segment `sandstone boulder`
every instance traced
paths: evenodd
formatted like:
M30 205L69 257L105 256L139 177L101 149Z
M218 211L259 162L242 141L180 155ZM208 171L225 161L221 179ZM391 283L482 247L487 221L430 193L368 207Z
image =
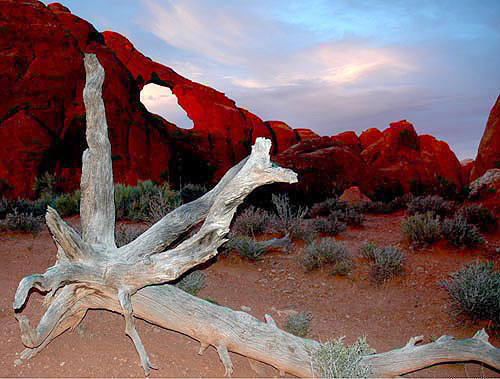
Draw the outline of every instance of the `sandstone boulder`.
M367 203L371 203L371 201L356 185L345 190L339 198L340 201L344 201L348 203L353 206L362 206L362 205Z

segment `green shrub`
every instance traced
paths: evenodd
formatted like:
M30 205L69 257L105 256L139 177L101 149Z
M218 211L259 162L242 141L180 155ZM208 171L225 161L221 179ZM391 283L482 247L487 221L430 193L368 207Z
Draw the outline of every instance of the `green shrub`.
M33 185L33 189L37 197L41 197L46 196L52 197L57 192L57 180L54 174L50 174L49 172L45 172L42 176L35 178L35 181Z
M314 224L314 220L306 219L297 219L291 226L289 234L293 240L301 240L308 243L316 239L318 235L318 233Z
M246 236L234 235L230 235L228 241L224 245L224 249L230 252L236 252L238 255L251 261L255 261L260 260L263 254L268 251L269 247L257 241L250 237Z
M408 204L413 200L414 196L410 193L405 194L397 197L391 200L388 204L389 208L393 211L403 210L408 208Z
M315 231L319 233L327 234L332 235L337 235L346 230L347 227L345 223L341 221L334 215L331 215L327 217L319 217L312 220L311 221L312 226Z
M147 221L159 215L150 216L150 204L159 199L172 205L180 203L179 194L171 190L168 184L157 185L150 181L141 181L135 186L128 186L121 184L115 184L115 199L116 217L120 220Z
M307 212L307 208L299 206L295 206L291 204L288 195L280 195L272 194L272 203L275 210L275 214L271 221L271 229L275 232L284 234L289 233L293 239L296 232L302 228L302 221Z
M117 247L123 246L131 242L135 239L141 234L145 231L145 229L131 225L121 224L116 227L115 232L115 240Z
M474 225L468 223L466 218L462 215L458 215L453 218L448 218L444 220L442 227L444 237L456 247L464 247L462 246L472 247L484 243L485 240L479 232L479 229Z
M385 247L379 247L374 250L371 271L371 275L375 282L379 284L389 279L403 271L403 264L405 260L405 254L397 248L393 246L389 246Z
M64 194L56 196L53 200L54 207L62 217L66 217L78 214L79 213L80 195L80 190L78 190L69 194Z
M302 257L300 258L302 266L308 271L311 271L330 263L334 268L334 273L338 272L346 275L354 265L352 258L345 245L332 238L324 238L326 239L316 240L309 243L304 247L304 251ZM346 271L349 267L350 269Z
M374 260L375 256L375 250L379 248L375 245L368 243L365 242L359 249L359 253L361 257L366 258L364 259Z
M19 213L16 209L13 213L9 213L6 217L2 224L7 228L14 231L28 232L33 233L38 233L42 228L42 218L40 217L33 216L33 214L27 213Z
M344 201L340 201L336 198L329 198L322 202L314 204L308 213L311 218L326 217L335 217L340 221L352 226L360 226L365 220L360 208L354 207Z
M196 270L191 272L188 274L183 276L175 285L180 289L194 296L203 288L205 287L205 274L200 271Z
M467 264L455 272L450 274L450 279L441 283L448 292L455 308L459 314L463 314L469 317L474 321L481 320L492 320L496 325L500 325L500 271L495 271L491 262L483 262L479 261Z
M312 319L312 314L309 312L303 311L287 317L284 324L284 329L288 332L295 335L300 337L304 337L309 332L310 328L310 323Z
M408 203L407 210L408 214L412 215L414 214L431 212L435 215L442 216L446 216L452 214L456 209L456 203L449 201L444 200L443 198L437 195L429 195L427 196L423 196L415 197Z
M235 218L233 224L231 228L232 232L236 234L250 236L254 236L266 232L270 229L271 225L271 218L270 214L266 211L262 209L249 206Z
M323 344L316 350L311 353L311 361L313 370L320 378L364 378L372 376L372 371L370 367L361 364L362 357L376 352L367 344L365 336L360 338L351 346L344 346L343 338L334 339Z
M414 247L421 247L438 241L441 237L441 230L439 217L434 216L432 212L428 212L424 214L416 214L403 220L401 224L401 229L403 233L408 239Z
M473 205L468 206L464 207L458 211L457 215L463 216L466 219L468 223L476 225L481 231L492 231L496 229L498 221L496 217L491 210L483 206Z

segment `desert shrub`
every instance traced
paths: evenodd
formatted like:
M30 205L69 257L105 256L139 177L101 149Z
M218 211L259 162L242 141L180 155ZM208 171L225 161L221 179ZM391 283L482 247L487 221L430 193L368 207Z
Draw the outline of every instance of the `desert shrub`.
M478 261L465 265L456 272L450 274L450 278L440 284L448 291L455 308L459 314L463 314L469 317L474 321L481 320L490 320L500 326L500 271L495 271L491 262L484 262Z
M364 244L360 246L359 251L360 256L366 259L373 260L375 256L375 251L378 247L375 245L368 243L365 242Z
M408 217L401 222L401 229L403 233L409 240L414 247L421 247L438 241L441 237L441 230L439 217L434 216L432 212L428 212L424 214L417 214Z
M379 247L373 250L373 254L371 270L371 275L376 283L381 283L389 279L403 271L403 264L405 260L405 254L397 248L393 246L387 246L385 247Z
M329 198L324 201L313 205L308 213L310 217L314 218L323 217L334 217L348 225L359 226L364 222L364 217L360 208L354 207L344 201L340 201L336 198Z
M314 240L318 237L318 233L314 224L315 220L307 219L297 219L292 227L289 233L292 239L297 240L301 240L308 243Z
M235 235L231 235L228 240L224 245L224 249L230 252L234 252L238 254L238 255L251 261L255 261L260 260L262 255L270 248L250 237L246 236Z
M409 203L413 200L414 196L410 193L405 194L397 197L391 200L388 204L389 208L393 211L404 210L402 209L407 209Z
M442 231L445 238L456 247L464 247L462 246L472 247L484 243L484 237L479 233L479 229L474 225L468 223L466 218L462 215L458 215L454 217L445 219L442 226Z
M319 217L312 220L310 222L315 231L319 233L334 235L334 236L346 230L346 224L338 219L335 215L331 215L327 217Z
M364 212L376 214L387 214L393 212L393 210L388 203L385 203L381 201L368 201L370 202L366 202L361 206L361 210Z
M294 238L296 232L302 228L302 221L307 212L307 208L299 206L295 206L291 204L288 195L280 195L272 194L272 203L275 210L275 214L271 221L271 229L277 233L290 233L291 237Z
M265 232L269 230L271 226L271 218L270 214L266 211L262 209L249 206L235 218L231 229L233 233L243 235L250 236L254 236Z
M354 260L352 259L343 259L335 262L333 265L331 273L332 275L341 276L347 276L352 270L355 266Z
M37 233L41 230L43 225L41 217L37 217L30 213L24 213L18 212L15 209L13 213L8 213L5 219L2 223L5 227L11 230L24 232Z
M498 221L496 217L491 210L483 206L473 205L469 205L459 210L457 214L462 216L466 219L468 223L476 225L481 231L492 231L496 229Z
M371 354L376 351L367 344L365 336L360 338L352 345L346 347L343 342L343 337L324 343L317 349L311 353L311 361L313 370L321 378L364 378L372 376L372 372L370 367L365 365L360 365L363 356Z
M116 215L117 219L137 221L147 221L150 217L149 213L151 204L155 198L161 196L166 201L178 202L178 193L172 191L167 183L161 185L157 185L150 181L141 181L135 186L128 186L121 184L115 184L115 201Z
M183 204L181 198L177 192L163 189L163 191L153 194L149 200L147 211L146 221L150 224L154 224L161 219L167 214Z
M190 183L182 187L180 191L181 199L182 197L183 202L187 203L192 201L200 197L209 191L209 189L206 185L202 184L194 184Z
M54 174L50 174L49 172L45 172L42 176L35 178L35 181L33 185L33 189L37 197L51 196L57 192L56 184L57 186L57 180Z
M301 263L305 270L310 271L321 267L327 264L332 264L334 268L334 272L336 272L335 268L336 265L339 272L344 272L344 275L351 271L344 271L348 268L352 269L354 263L350 254L345 245L332 238L324 238L326 239L316 240L309 243L304 247L303 255L300 259Z
M342 208L348 206L347 202L338 201L338 198L329 198L321 202L314 204L310 209L308 213L310 217L314 218L319 217L325 217L330 215L334 211Z
M121 224L116 227L115 232L115 241L117 246L120 247L125 245L131 242L135 239L141 234L145 231L144 228L136 227L131 225Z
M407 210L408 214L413 215L413 214L422 213L432 212L434 215L445 216L452 214L456 208L456 203L449 201L445 200L441 197L437 195L429 195L427 196L421 196L415 197L408 203Z
M62 217L66 217L74 215L79 213L80 193L79 189L75 192L68 194L64 194L56 196L53 200L54 207Z
M300 337L304 337L309 332L310 328L310 323L312 319L312 313L305 311L299 312L295 314L288 316L284 324L284 329L288 332L295 335Z
M364 221L364 215L359 209L355 207L350 206L342 210L338 210L332 213L331 216L336 216L340 221L344 222L348 225L357 227L362 225Z
M194 296L205 286L205 274L200 271L196 270L191 272L180 279L175 285L175 286L184 291Z

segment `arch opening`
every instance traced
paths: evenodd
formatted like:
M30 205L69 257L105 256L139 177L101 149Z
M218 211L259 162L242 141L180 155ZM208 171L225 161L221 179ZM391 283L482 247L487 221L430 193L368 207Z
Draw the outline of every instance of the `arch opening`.
M153 83L150 83L144 86L140 94L140 100L149 112L154 113L159 115L168 121L183 129L192 129L194 125L192 120L187 115L183 108L178 104L176 96L172 92L170 88L158 85Z

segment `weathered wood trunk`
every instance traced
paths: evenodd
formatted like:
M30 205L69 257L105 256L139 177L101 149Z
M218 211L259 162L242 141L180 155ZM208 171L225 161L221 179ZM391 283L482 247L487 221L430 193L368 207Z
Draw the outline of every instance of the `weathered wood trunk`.
M57 247L57 263L43 274L37 274L24 278L19 284L14 301L14 309L19 310L25 302L30 289L34 287L48 292L49 307L35 329L24 315L17 314L23 343L27 348L22 354L22 358L31 358L62 332L77 325L90 308L106 309L122 313L125 319L125 331L134 343L146 374L155 366L150 360L134 325L134 316L193 337L200 342L200 354L208 346L215 347L224 366L226 375L230 375L233 369L228 351L232 351L269 364L284 372L299 376L313 376L318 374L311 365L311 352L321 346L319 342L294 336L278 328L270 316L263 322L248 314L213 304L192 296L166 283L175 279L191 268L213 257L224 242L232 218L238 206L251 191L259 186L274 182L295 182L297 178L294 172L275 166L269 159L270 141L258 139L252 149L251 155L228 171L215 188L200 198L171 212L132 242L120 248L115 247L114 231L113 175L104 106L101 95L104 72L95 55L85 55L87 78L84 96L87 113L87 137L88 147L83 157L81 217L82 237L62 220L54 209L49 208L46 215L47 224ZM375 376L393 376L441 362L468 360L481 361L495 368L500 369L500 350L490 344L483 330L471 339L458 341L450 337L443 337L431 344L415 346L419 338L414 338L403 348L384 353L365 356L360 364L370 365ZM205 220L197 233L174 247L172 243L196 224Z

